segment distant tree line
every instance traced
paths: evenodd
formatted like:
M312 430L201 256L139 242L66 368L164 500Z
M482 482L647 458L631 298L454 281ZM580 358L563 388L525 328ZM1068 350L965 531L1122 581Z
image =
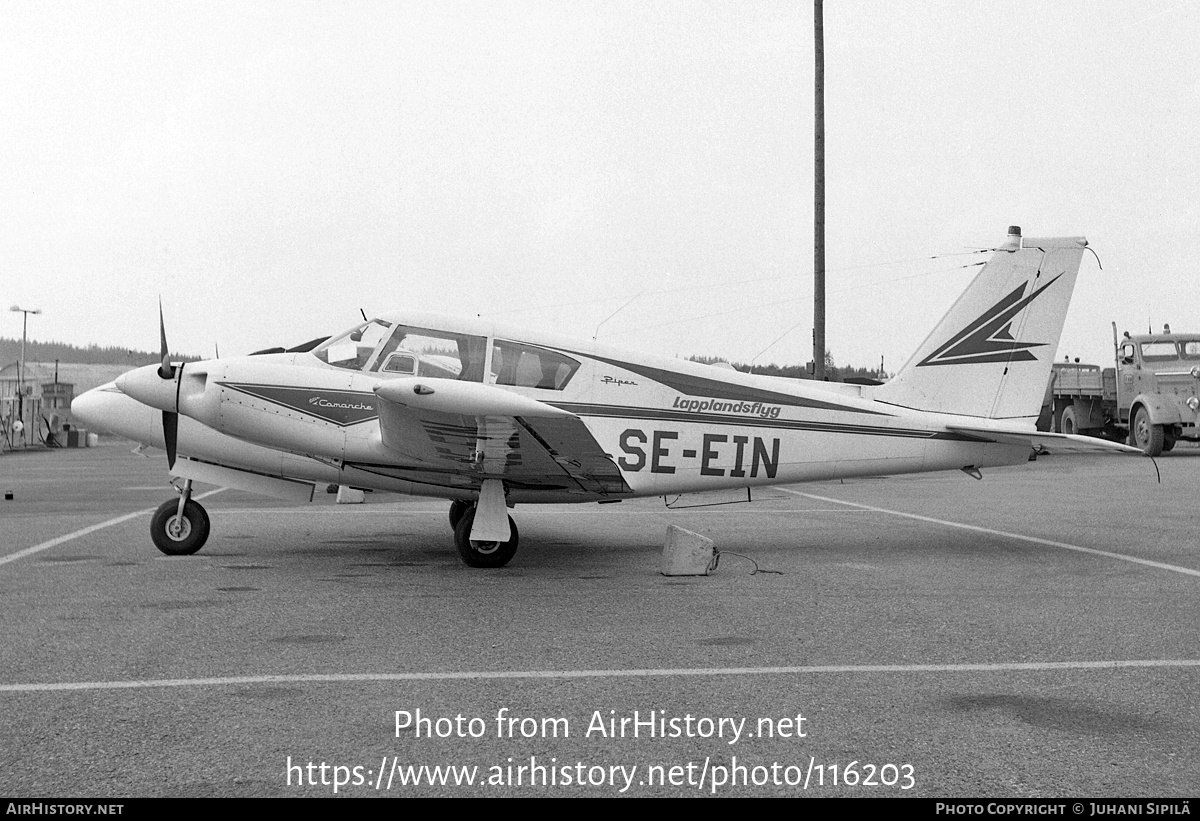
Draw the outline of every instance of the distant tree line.
M735 370L745 373L796 379L812 379L811 363L800 365L753 365L737 363L730 363ZM843 382L849 379L866 379L885 382L889 375L880 375L880 368L873 368L846 366L838 366L834 363L831 353L827 351L825 367L828 381ZM703 364L713 364L727 361L719 357L701 356L692 356L687 359Z
M132 367L156 363L161 359L157 353L138 351L116 346L102 347L94 344L86 347L80 347L63 343L28 341L25 350L26 362L52 362L56 360L66 363L128 365ZM20 361L21 355L21 340L0 337L0 367ZM173 354L173 358L180 360L192 360L196 358Z

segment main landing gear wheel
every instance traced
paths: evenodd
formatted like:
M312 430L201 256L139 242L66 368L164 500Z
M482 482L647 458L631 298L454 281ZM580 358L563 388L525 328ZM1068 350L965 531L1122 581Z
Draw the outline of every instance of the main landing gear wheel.
M1136 412L1131 430L1135 446L1141 449L1153 458L1162 454L1164 443L1164 429L1162 425L1151 424L1149 412L1145 406L1140 406Z
M209 534L210 524L208 516L204 508L195 501L188 500L184 506L182 519L178 518L179 504L178 500L170 500L162 504L153 515L151 522L151 535L153 543L164 554L177 556L194 554L204 545Z
M452 529L456 529L460 521L465 513L472 509L472 503L465 501L457 500L452 502L449 511L449 520Z
M489 542L473 541L469 539L475 513L473 507L460 518L455 530L455 545L464 563L471 567L488 568L497 568L505 566L512 558L517 550L519 538L517 527L511 516L508 518L511 532L509 541L503 542Z

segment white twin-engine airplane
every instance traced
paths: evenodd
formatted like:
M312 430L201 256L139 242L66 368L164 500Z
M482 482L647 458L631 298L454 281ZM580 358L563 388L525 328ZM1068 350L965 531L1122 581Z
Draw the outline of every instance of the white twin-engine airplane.
M979 468L1025 463L1033 450L1142 452L1135 448L1091 438L1038 432L1035 427L1086 240L1078 237L1021 240L1020 228L1011 228L1005 242L895 378L879 387L780 379L497 326L485 321L402 312L373 319L331 338L287 351L172 365L162 332L163 364L139 368L74 400L72 413L89 426L166 450L181 498L164 503L152 518L151 539L166 554L190 554L202 548L210 528L207 513L191 497L193 480L311 502L315 488L329 484L449 499L456 547L468 566L503 567L515 554L519 533L507 510L516 504L597 502L848 477L960 469L978 477Z

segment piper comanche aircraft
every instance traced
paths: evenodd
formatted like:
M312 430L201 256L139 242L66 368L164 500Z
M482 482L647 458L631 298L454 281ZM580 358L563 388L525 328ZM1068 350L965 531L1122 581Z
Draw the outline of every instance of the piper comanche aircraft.
M847 477L956 469L978 477L981 468L1027 462L1033 450L1142 452L1133 447L1085 437L1038 432L1035 426L1086 241L1080 237L1025 239L1012 227L1006 240L900 372L885 385L866 386L773 378L494 325L487 321L402 312L371 319L335 336L290 350L199 362L171 363L161 322L162 364L137 369L74 400L73 414L88 425L166 450L179 498L162 504L151 520L151 539L166 554L192 554L203 546L209 532L209 516L191 497L193 481L311 501L315 489L329 484L449 499L455 544L464 562L475 567L503 567L518 549L518 531L507 509L519 504L600 502Z

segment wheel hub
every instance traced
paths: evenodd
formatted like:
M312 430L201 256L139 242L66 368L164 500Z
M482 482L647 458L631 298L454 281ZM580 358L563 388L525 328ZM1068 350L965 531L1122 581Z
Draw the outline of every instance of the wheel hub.
M168 536L175 541L185 541L191 532L191 522L185 517L182 518L176 515L170 518L167 523L166 530Z

